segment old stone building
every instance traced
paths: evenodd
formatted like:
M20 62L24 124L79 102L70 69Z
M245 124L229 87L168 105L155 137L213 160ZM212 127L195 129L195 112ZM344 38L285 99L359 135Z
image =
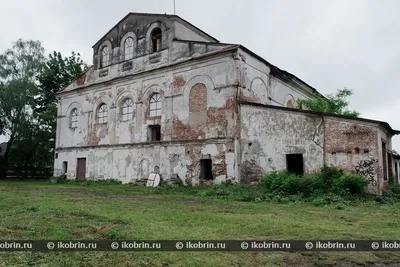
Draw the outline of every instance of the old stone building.
M56 95L59 101L58 107L55 174L65 174L72 179L98 179L115 178L127 183L147 178L153 172L159 173L164 181L176 176L186 184L217 183L228 180L243 182L257 181L263 173L274 170L287 170L299 173L316 172L324 163L340 166L349 171L353 170L364 174L370 183L369 190L379 194L386 185L390 170L389 156L392 135L397 134L387 123L363 119L354 119L328 114L322 114L296 109L296 98L309 99L320 95L316 90L295 76L273 65L243 46L223 43L175 15L130 13L121 20L93 46L93 66Z

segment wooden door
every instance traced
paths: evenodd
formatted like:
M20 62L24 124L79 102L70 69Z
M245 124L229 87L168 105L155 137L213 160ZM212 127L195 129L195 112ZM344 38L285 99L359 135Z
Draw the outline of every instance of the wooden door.
M79 180L85 180L86 168L86 158L78 158L77 161L77 174L76 179Z

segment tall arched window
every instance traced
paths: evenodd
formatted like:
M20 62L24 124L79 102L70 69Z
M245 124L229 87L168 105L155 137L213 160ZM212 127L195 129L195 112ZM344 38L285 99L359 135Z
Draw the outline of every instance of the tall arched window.
M101 60L101 67L104 67L109 65L110 63L110 51L108 46L104 46L106 47L103 47L102 51Z
M79 109L76 108L72 109L72 110L70 114L70 128L73 129L77 128L78 126L78 110Z
M124 55L125 55L124 59L127 60L131 59L133 58L134 48L134 39L132 37L128 37L125 41L124 46Z
M161 95L158 93L154 93L151 97L149 103L149 113L150 117L159 116L161 116Z
M150 52L157 52L161 50L161 48L162 32L160 28L155 28L151 33L151 37L152 51Z
M128 98L124 100L122 107L122 121L126 121L132 119L133 107L133 103L132 99Z
M107 105L103 103L99 106L97 117L98 123L107 123L108 119L108 112Z

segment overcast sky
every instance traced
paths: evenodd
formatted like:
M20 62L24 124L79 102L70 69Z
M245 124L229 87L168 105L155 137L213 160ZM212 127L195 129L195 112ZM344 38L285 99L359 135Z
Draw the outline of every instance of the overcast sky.
M301 0L282 1L264 0L176 0L176 14L223 42L242 44L271 63L297 76L324 94L335 93L337 89L345 87L353 89L354 95L350 98L351 108L360 111L362 117L386 121L395 129L400 129L400 92L398 88L400 81L400 35L400 17L398 13L400 1L392 0ZM92 46L110 29L129 12L164 13L174 13L173 0L148 0L144 1L132 0L30 0L4 1L1 6L0 26L1 24L0 53L11 46L12 42L19 38L38 40L42 41L47 53L56 50L67 56L73 51L79 52L87 63L92 63ZM393 137L393 148L400 152L400 137Z

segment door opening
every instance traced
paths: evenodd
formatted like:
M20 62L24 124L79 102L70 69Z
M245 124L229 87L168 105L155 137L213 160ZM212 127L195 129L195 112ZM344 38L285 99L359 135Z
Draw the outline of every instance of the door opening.
M63 163L63 169L62 167L63 173L62 172L63 176L65 174L68 172L68 163L69 162L65 161Z
M77 172L76 179L79 180L85 180L86 178L86 158L78 158L77 161Z
M303 175L304 173L304 169L303 154L287 154L286 156L287 166L287 170L290 174L291 173L299 175Z
M201 167L200 174L200 179L208 180L212 180L213 179L212 170L212 160L210 159L201 159L200 162L200 169Z

